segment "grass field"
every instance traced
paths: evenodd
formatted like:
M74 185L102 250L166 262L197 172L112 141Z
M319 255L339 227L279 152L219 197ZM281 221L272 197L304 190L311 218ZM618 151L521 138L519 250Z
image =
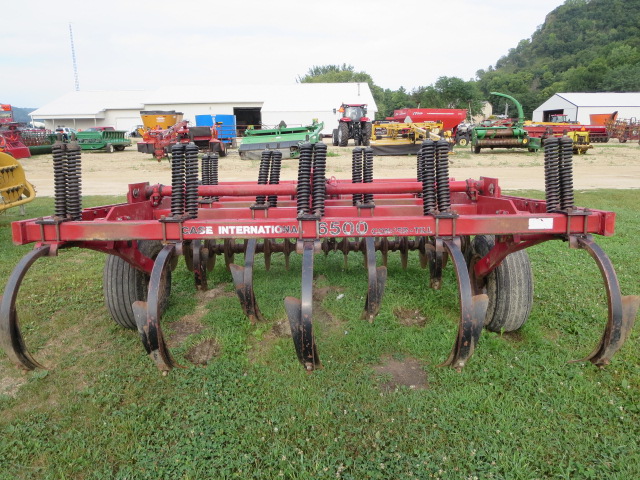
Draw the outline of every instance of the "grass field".
M162 325L178 362L188 367L162 377L144 352L136 332L120 328L107 316L102 293L103 255L85 250L62 250L57 258L40 259L25 279L19 299L20 325L32 354L50 369L23 374L0 354L0 479L225 479L229 478L346 479L547 479L640 479L640 362L638 327L607 369L566 361L587 355L597 343L606 320L606 299L599 271L586 252L569 249L567 244L556 240L529 249L535 277L534 307L530 319L519 332L501 335L484 331L474 356L462 372L435 366L447 357L455 335L458 311L455 275L449 264L441 291L428 290L428 271L420 269L417 254L411 255L408 270L402 270L399 257L390 255L388 282L380 314L372 325L359 319L366 292L366 272L360 256L351 254L345 270L342 254L315 257L316 339L324 368L308 376L296 360L291 340L278 329L286 320L283 297L300 295L300 257L293 255L289 272L277 254L268 273L257 260L255 279L256 296L268 323L251 326L242 314L230 277L220 261L210 276L210 292L195 294L193 279L181 260L173 276L173 291ZM608 190L576 193L576 204L618 212L616 236L597 239L615 264L623 294L640 294L640 215L637 191ZM0 216L0 289L28 246L11 246L9 222L22 218L16 208ZM379 366L417 367L414 386L403 384ZM52 198L39 198L27 206L28 218L52 213ZM114 203L114 197L87 197L84 206ZM517 192L521 195L544 198L541 192Z

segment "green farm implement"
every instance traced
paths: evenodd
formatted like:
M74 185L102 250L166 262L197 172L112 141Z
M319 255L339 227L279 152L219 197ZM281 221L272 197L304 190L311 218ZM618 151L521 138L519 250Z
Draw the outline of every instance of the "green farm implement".
M78 132L75 134L79 145L82 150L104 150L109 153L115 151L123 151L126 147L131 146L131 140L126 136L127 132L122 130L106 130L102 131L86 131Z
M282 153L283 158L297 158L299 155L299 148L301 144L306 143L314 144L320 141L320 133L325 125L322 122L318 123L314 121L311 125L296 127L287 127L285 123L281 122L276 128L270 129L256 129L250 128L245 131L245 135L239 148L239 154L242 159L259 160L263 151L266 149L276 150Z

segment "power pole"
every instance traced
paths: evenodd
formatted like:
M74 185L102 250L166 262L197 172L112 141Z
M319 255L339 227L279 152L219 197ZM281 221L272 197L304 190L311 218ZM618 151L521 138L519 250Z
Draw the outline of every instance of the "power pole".
M75 82L75 91L79 91L79 83L75 52L72 28L71 24L69 24L69 29L71 48L72 59Z

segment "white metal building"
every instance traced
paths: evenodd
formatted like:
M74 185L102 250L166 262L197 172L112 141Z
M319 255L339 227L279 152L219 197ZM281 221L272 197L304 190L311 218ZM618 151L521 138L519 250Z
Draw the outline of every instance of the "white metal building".
M120 130L132 131L141 122L140 111L174 110L184 113L183 119L195 123L196 115L219 114L236 115L237 125L276 125L283 121L290 126L309 125L315 119L325 123L323 133L329 135L337 125L339 113L333 113L343 103L368 103L368 116L374 118L377 107L367 83L298 83L289 85L195 85L170 86L144 91L73 91L47 104L31 113L32 120L44 123L46 128L52 130L61 125L79 130L97 126L112 126Z
M619 93L615 92L605 92L601 93L557 93L533 111L532 121L548 121L551 115L560 114L568 115L569 120L585 124L591 124L590 114L611 114L617 111L619 119L640 118L640 92Z

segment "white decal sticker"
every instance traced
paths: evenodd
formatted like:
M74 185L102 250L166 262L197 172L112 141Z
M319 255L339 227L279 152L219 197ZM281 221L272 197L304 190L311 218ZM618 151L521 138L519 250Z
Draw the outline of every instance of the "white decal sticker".
M553 229L553 218L529 218L529 230L549 230Z

